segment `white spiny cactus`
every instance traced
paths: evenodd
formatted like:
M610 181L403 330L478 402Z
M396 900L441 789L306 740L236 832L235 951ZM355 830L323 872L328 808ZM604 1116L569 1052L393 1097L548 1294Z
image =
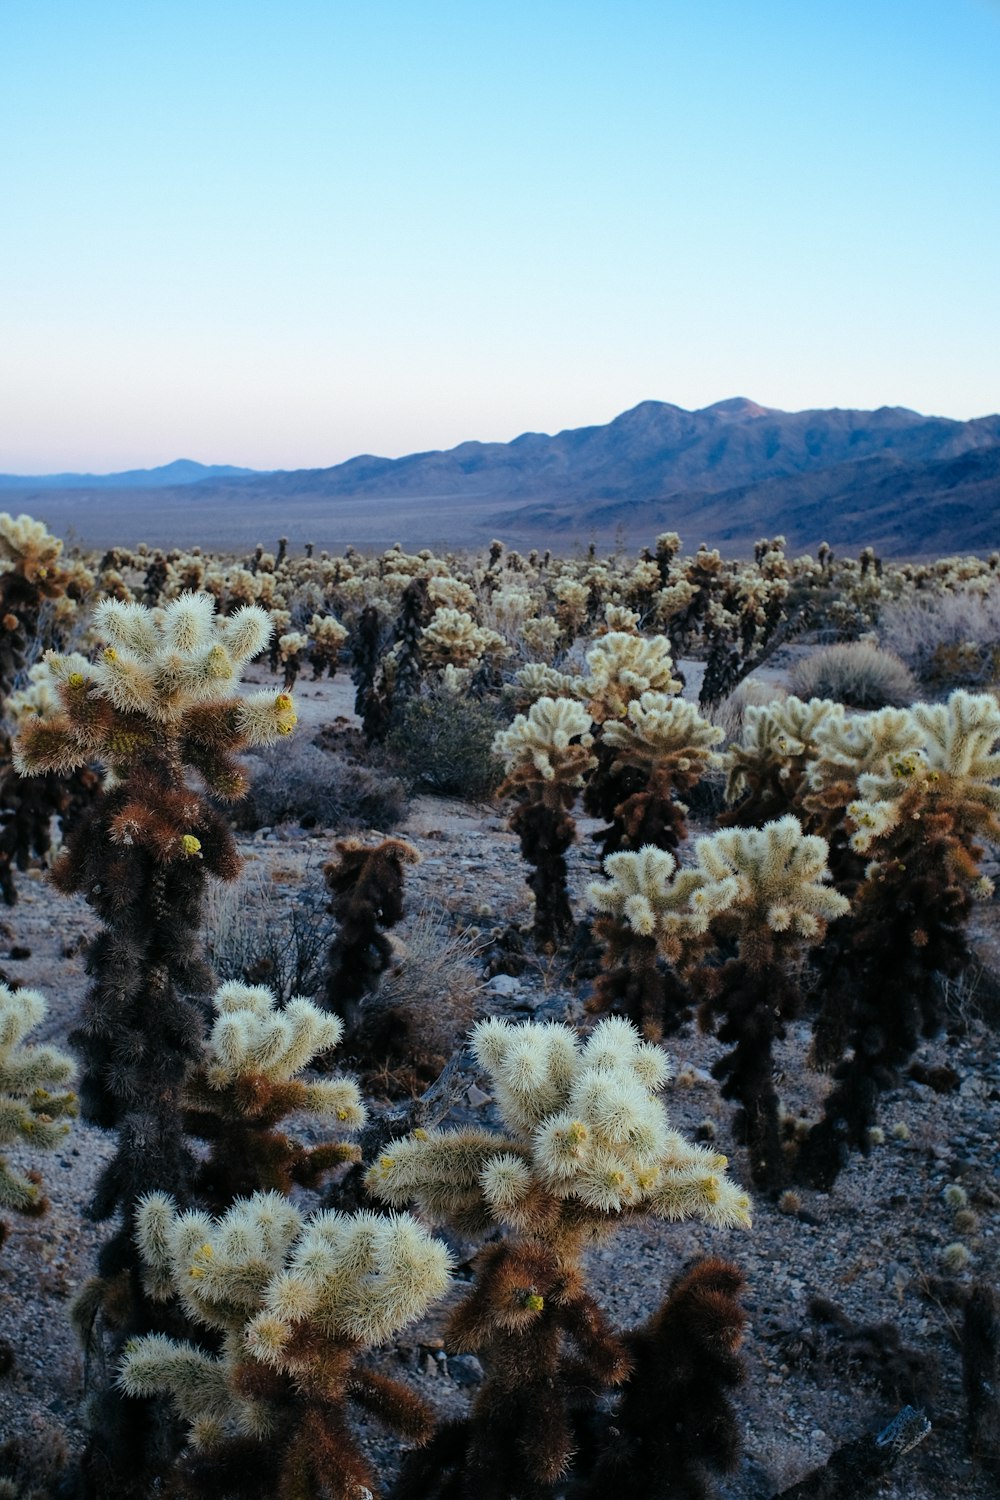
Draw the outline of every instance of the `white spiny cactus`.
M299 1381L308 1381L315 1365L321 1375L324 1349L372 1347L418 1316L447 1289L450 1269L448 1251L407 1215L317 1213L308 1219L282 1195L271 1193L239 1201L219 1220L195 1213L179 1214L169 1196L151 1194L140 1206L136 1229L150 1296L161 1299L177 1295L191 1319L223 1333L221 1355L212 1357L194 1345L153 1334L127 1344L118 1382L129 1396L166 1393L189 1424L192 1444L198 1448L229 1434L263 1437L276 1429L281 1410L245 1395L236 1375L241 1362L256 1360Z
M690 762L679 761L680 768L712 766L720 763L720 757L710 748L723 740L723 731L701 717L694 705L684 699L650 691L629 703L624 718L608 720L603 727L603 741L629 758L630 763L642 762L652 767L662 760L682 754L687 755Z
M646 845L637 852L622 851L608 856L604 862L605 879L593 882L587 887L588 900L595 910L609 915L641 937L654 938L665 957L675 962L680 959L688 933L704 931L705 915L701 910L695 917L691 904L694 893L707 884L709 877L701 870L679 870L672 853Z
M558 1024L514 1026L493 1017L473 1030L473 1050L489 1079L506 1132L429 1130L393 1144L368 1175L370 1188L397 1208L413 1200L431 1220L483 1231L498 1223L551 1240L555 1248L610 1231L621 1214L648 1214L667 1219L699 1218L717 1226L749 1225L749 1201L725 1176L726 1158L688 1143L670 1127L658 1094L668 1075L663 1053L643 1042L628 1021L605 1019L582 1045L573 1029Z
M222 1089L241 1078L261 1077L273 1083L289 1081L319 1055L334 1049L343 1035L343 1022L301 997L295 997L283 1008L278 1007L274 993L265 986L253 986L231 980L218 988L213 1001L217 1016L207 1041L204 1066L205 1079L210 1088ZM327 1079L306 1084L302 1107L313 1113L333 1116L350 1129L359 1129L368 1117L356 1083L351 1079Z
M745 710L742 742L731 746L722 759L728 772L726 799L732 803L759 778L764 778L776 771L780 780L788 781L794 768L804 769L806 762L815 756L818 737L831 722L844 722L844 707L829 700L815 699L804 701L791 696L784 700L765 705L750 705Z
M709 919L724 912L737 916L748 929L760 922L773 933L791 933L814 942L820 939L827 923L849 911L849 901L825 883L829 880L827 841L815 835L805 835L795 816L786 816L759 829L726 829L696 841L697 862L707 881L691 895L692 907Z
M588 673L581 681L580 694L587 702L592 716L597 722L624 717L629 703L649 691L670 695L678 693L682 686L673 676L673 662L668 641L663 636L641 637L625 632L612 631L596 640L585 655Z
M0 983L0 1148L16 1144L51 1150L70 1129L64 1118L77 1112L73 1094L53 1094L52 1089L71 1080L75 1070L71 1058L53 1046L25 1043L26 1036L42 1021L48 1008L40 993L29 989L12 990ZM38 1184L11 1166L0 1153L0 1206L31 1212L44 1204Z
M560 780L565 769L571 767L572 785L582 784L579 748L587 749L592 742L590 716L581 705L569 699L541 697L530 709L527 715L518 715L508 728L497 733L493 742L493 752L502 758L509 774L519 769L533 768L539 780L548 782Z
M816 731L813 743L815 757L808 766L806 777L810 787L818 790L837 782L856 783L862 775L877 774L886 770L890 762L907 757L922 746L922 734L913 713L908 709L884 708L872 712L855 714L849 717L827 716Z
M860 851L867 850L895 827L903 813L903 796L913 788L919 788L929 801L947 798L959 814L959 820L970 834L996 832L1000 805L1000 753L996 753L1000 735L1000 707L991 695L975 695L958 689L945 704L915 704L910 712L921 739L917 747L889 757L884 765L858 777L859 797L848 809L856 829L851 842Z

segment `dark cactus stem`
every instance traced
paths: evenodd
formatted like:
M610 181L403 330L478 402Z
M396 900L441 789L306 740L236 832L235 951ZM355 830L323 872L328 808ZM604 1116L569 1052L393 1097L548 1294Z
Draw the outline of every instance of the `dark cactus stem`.
M966 1302L961 1340L963 1364L963 1380L967 1404L969 1446L974 1457L995 1472L1000 1472L1000 1291L984 1282L978 1282L973 1286Z
M938 975L956 976L969 960L965 928L972 901L967 888L952 877L950 859L953 841L939 814L925 814L919 822L903 824L897 858L884 862L863 885L843 937L851 937L854 981L849 1057L835 1072L835 1083L825 1103L824 1114L802 1145L796 1174L812 1187L828 1192L853 1151L868 1154L870 1128L875 1124L880 1093L895 1086L923 1036L933 1036L942 1023Z
M573 790L556 786L544 789L543 800L526 800L516 807L509 820L511 830L519 835L522 857L532 868L526 880L535 897L533 934L536 945L542 949L554 950L574 931L574 920L567 889L568 870L565 855L575 838L577 826L563 799L574 796Z
M729 1394L746 1377L739 1351L747 1318L738 1301L746 1282L738 1267L721 1259L707 1258L677 1280L664 1304L643 1328L625 1339L633 1365L586 1495L587 1500L601 1500L614 1495L642 1496L644 1500L707 1500L715 1493L710 1475L734 1470L741 1448L739 1423Z
M429 594L427 578L415 576L406 587L401 598L401 606L394 632L394 642L400 646L392 698L393 717L398 717L401 706L419 687L423 664L419 641L423 630L435 613Z
M355 712L360 715L364 714L367 700L373 686L381 652L381 623L378 610L374 605L367 605L362 611L358 621L351 649L352 665L351 678L356 688L355 703Z
M202 957L198 924L207 875L231 879L239 868L230 828L205 800L175 786L179 775L167 760L152 759L99 800L78 824L52 876L61 891L82 894L104 923L89 953L88 968L93 980L78 1028L69 1037L84 1062L80 1094L83 1117L117 1134L117 1152L100 1176L88 1214L100 1222L120 1213L120 1223L98 1257L98 1280L82 1293L77 1311L92 1356L101 1359L90 1440L82 1465L80 1494L98 1500L138 1500L152 1492L155 1476L171 1461L173 1425L153 1403L126 1401L109 1381L126 1340L142 1333L176 1331L177 1315L144 1294L134 1230L138 1201L153 1190L171 1193L182 1208L190 1205L196 1164L183 1131L179 1094L187 1071L200 1055L205 1013L193 998L211 990L214 978ZM199 842L198 857L158 861L148 849L115 838L114 822L128 805L167 819L177 798L183 799L190 835Z
M601 1391L619 1384L630 1369L626 1352L574 1266L567 1266L541 1244L525 1242L486 1247L477 1258L475 1287L450 1317L445 1333L447 1346L479 1353L487 1373L468 1418L443 1425L424 1450L407 1455L393 1500L544 1500L567 1469L576 1443L576 1429L594 1409Z
M356 840L339 841L336 847L338 858L324 866L324 879L332 897L328 909L338 922L338 934L331 948L325 998L326 1008L341 1017L345 1024L345 1038L349 1045L359 1046L363 1017L363 1000L374 988L391 959L392 945L384 932L402 920L404 905L405 865L415 863L420 858L413 846L402 840L388 839L375 847Z
M690 990L682 978L659 958L656 939L636 934L617 922L604 917L597 917L593 925L594 934L606 944L601 969L586 1007L588 1013L598 1015L610 1013L627 1018L639 1029L646 1040L656 1043L679 1030L690 1017L692 1004Z
M637 851L648 844L674 853L687 836L688 830L684 811L676 795L694 786L700 778L700 771L687 777L679 776L672 766L642 767L622 762L613 746L598 740L594 750L598 765L588 778L583 795L584 809L590 815L604 819L608 826L593 833L592 838L601 845L601 859L621 850Z
M774 1081L773 1043L784 1036L784 1022L796 1014L799 1007L799 992L780 964L751 965L743 958L728 960L720 970L700 971L709 991L699 1010L700 1023L707 1031L720 1013L725 1018L715 1031L720 1041L736 1043L733 1049L715 1063L711 1073L722 1082L722 1097L738 1101L741 1107L737 1122L748 1150L753 1181L761 1191L776 1193L785 1182L786 1170L778 1112L778 1097Z

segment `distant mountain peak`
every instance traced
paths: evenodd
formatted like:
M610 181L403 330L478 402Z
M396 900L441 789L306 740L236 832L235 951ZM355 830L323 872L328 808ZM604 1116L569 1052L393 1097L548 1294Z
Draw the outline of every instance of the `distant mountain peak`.
M766 416L774 414L774 409L764 407L745 397L733 397L716 402L700 410L700 414L712 414L742 416L750 418Z

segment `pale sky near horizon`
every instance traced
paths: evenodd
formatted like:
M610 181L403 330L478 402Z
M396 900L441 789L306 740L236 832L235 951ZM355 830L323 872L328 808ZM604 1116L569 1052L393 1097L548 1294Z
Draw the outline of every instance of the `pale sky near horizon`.
M1000 411L1000 0L742 0L351 0L155 0L0 0L0 472L111 471L187 458L263 468L325 466L365 451L388 455L599 423L649 397L695 408L738 394L780 408L898 405L961 419Z

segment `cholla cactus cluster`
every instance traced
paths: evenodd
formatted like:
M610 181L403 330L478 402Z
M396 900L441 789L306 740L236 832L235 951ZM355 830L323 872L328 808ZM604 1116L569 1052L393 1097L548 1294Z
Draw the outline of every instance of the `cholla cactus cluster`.
M72 1079L75 1070L71 1058L55 1047L26 1042L26 1037L44 1018L47 1008L42 994L28 989L12 990L0 983L0 1148L16 1145L45 1150L54 1148L70 1128L66 1121L77 1113L74 1093L57 1091ZM0 1152L0 1206L27 1214L40 1214L46 1206L37 1171L33 1167L25 1174L10 1164Z
M357 1084L350 1078L305 1081L296 1076L315 1058L329 1053L342 1040L343 1024L302 997L295 997L281 1010L269 988L230 981L220 987L212 999L217 1018L207 1039L201 1063L187 1081L182 1100L186 1129L209 1142L210 1152L198 1171L197 1194L220 1208L240 1194L259 1189L289 1192L293 1184L313 1187L335 1166L358 1159L357 1148L331 1140L309 1148L274 1128L279 1121L290 1114L304 1114L334 1122L337 1129L352 1133L363 1126L367 1117Z
M623 719L607 719L602 726L598 772L591 778L584 801L589 811L608 817L610 827L601 835L604 854L651 845L675 850L688 834L682 797L694 787L708 769L721 763L712 747L724 737L722 731L701 717L692 703L660 693L646 692L629 704Z
M1000 756L996 748L1000 735L1000 708L992 695L973 695L959 689L943 704L915 704L910 711L913 729L919 734L919 744L900 750L894 745L878 768L864 771L858 778L859 797L848 810L856 829L852 843L864 853L915 813L916 804L949 804L954 808L958 834L968 840L979 836L1000 837Z
M474 1287L449 1319L445 1337L456 1347L479 1351L488 1375L467 1420L442 1429L423 1455L413 1455L405 1466L400 1491L403 1500L432 1500L466 1491L477 1475L491 1474L498 1494L535 1492L566 1474L575 1445L572 1417L594 1412L601 1391L621 1385L630 1371L628 1353L588 1289L580 1260L585 1244L608 1234L629 1217L650 1216L673 1221L695 1218L722 1228L749 1225L749 1201L725 1176L726 1159L689 1143L670 1128L657 1095L666 1078L666 1060L622 1020L603 1021L583 1045L569 1028L557 1025L515 1027L494 1018L474 1029L473 1050L493 1089L505 1130L422 1131L390 1146L368 1175L372 1191L396 1207L414 1200L425 1217L480 1236L502 1226L510 1237L481 1251Z
M837 1081L826 1102L824 1116L803 1147L803 1172L812 1184L830 1187L851 1149L868 1150L879 1092L893 1085L923 1035L933 1033L940 1021L938 974L956 976L969 960L965 928L973 899L993 888L981 879L979 837L1000 838L1000 715L995 698L958 691L944 704L915 704L906 721L881 721L884 756L870 755L857 779L858 797L847 805L846 830L853 848L870 859L855 899L851 926L858 971L850 990L848 1037L852 1051L837 1069Z
M750 706L746 710L742 743L730 747L723 760L728 773L726 800L735 804L730 819L746 826L757 825L795 809L808 766L815 756L820 737L844 722L844 708L828 700L815 699L805 702L793 696L769 705Z
M590 717L580 705L569 699L543 696L533 704L527 715L518 715L508 729L498 732L494 740L493 751L503 759L510 785L517 786L535 783L577 789L582 786L584 776L594 762L589 752L592 741Z
M421 634L420 647L424 661L431 668L443 669L449 665L459 669L477 667L484 657L502 654L506 651L505 643L497 632L479 626L467 612L455 608L439 607Z
M133 1340L125 1349L119 1383L130 1397L166 1393L187 1425L190 1446L202 1459L193 1466L197 1493L212 1494L235 1462L251 1466L261 1487L286 1496L330 1495L333 1500L352 1500L365 1488L374 1493L376 1479L344 1421L349 1402L374 1410L409 1437L426 1437L431 1415L408 1388L359 1364L356 1356L421 1315L447 1289L450 1267L447 1251L408 1216L322 1212L308 1218L279 1194L269 1193L238 1202L219 1220L197 1213L179 1213L170 1197L152 1194L143 1201L136 1224L149 1296L161 1300L177 1297L191 1321L214 1331L222 1346L217 1356L195 1344L155 1335Z
M589 884L586 894L596 913L594 933L604 944L602 967L587 1008L594 1013L611 1010L630 1019L648 1040L657 1041L665 1034L675 1031L690 1014L690 997L684 977L709 946L705 913L693 914L691 896L705 884L706 876L699 870L678 871L675 857L667 851L649 845L635 852L621 851L604 860L605 879Z
M335 677L342 650L349 636L349 630L334 616L313 614L308 628L309 654L313 669L313 680L320 680L325 670L330 680Z
M293 630L282 634L277 641L277 651L278 659L283 669L283 688L286 693L292 691L309 649L309 638L302 632Z
M628 632L612 631L597 639L586 654L587 674L582 680L580 690L593 720L598 723L623 717L630 703L648 692L671 695L680 691L681 684L673 675L673 661L669 643L663 636L641 637Z
M289 696L265 691L242 697L223 696L236 684L241 666L265 648L271 628L265 612L251 605L225 620L215 617L215 602L209 595L184 595L167 605L159 618L143 606L106 600L95 613L95 629L108 643L95 662L52 654L46 658L51 678L58 684L62 713L24 725L15 748L15 763L23 775L53 771L64 774L90 761L100 762L115 781L121 781L147 756L186 763L199 773L214 794L233 801L245 793L246 783L230 757L242 747L269 744L292 731L297 718Z
M128 1336L157 1330L157 1317L138 1284L133 1227L138 1201L149 1191L170 1191L183 1203L193 1194L199 1167L183 1127L182 1093L188 1075L199 1059L203 1022L197 997L210 989L213 979L202 957L198 920L207 877L232 878L240 867L232 830L194 780L224 801L242 797L247 783L235 755L243 747L270 743L291 732L296 719L289 696L265 691L244 698L232 693L242 665L264 649L271 629L265 613L252 605L221 619L209 595L182 594L157 612L135 603L107 601L96 611L96 626L107 644L94 663L48 656L62 706L58 714L23 725L14 753L22 773L68 772L93 762L105 767L105 787L76 824L52 873L60 890L83 893L103 922L89 959L92 983L72 1040L84 1059L80 1101L86 1118L117 1133L117 1149L98 1181L90 1212L98 1221L117 1216L118 1226L100 1254L97 1279L83 1295L92 1325L115 1346ZM93 1407L94 1439L88 1460L108 1496L149 1486L159 1442L139 1423L124 1469L112 1435L127 1431L114 1390L97 1392Z
M44 524L23 513L16 518L3 511L0 515L0 698L6 698L14 684L15 676L22 666L28 637L35 633L43 602L63 597L73 572L61 565L62 542L50 534Z
M575 836L575 824L569 811L588 771L597 763L591 754L590 716L581 706L571 700L543 697L533 704L527 715L519 715L508 729L497 734L492 748L504 760L508 773L499 793L518 799L510 818L511 829L519 834L522 854L533 868L527 882L535 894L535 938L540 947L553 946L572 929L573 921L566 885L567 877L565 854Z
M737 932L744 952L758 946L767 957L783 935L815 945L822 940L828 923L848 913L849 901L829 886L828 845L822 837L804 835L799 821L790 815L758 829L727 829L696 842L698 866L708 879L692 896L693 905Z
M643 1042L630 1024L618 1019L603 1020L582 1047L572 1029L558 1024L513 1026L497 1018L476 1025L472 1048L493 1089L506 1131L430 1131L393 1145L368 1174L371 1191L396 1208L413 1201L430 1220L480 1234L499 1224L541 1239L572 1260L587 1240L609 1233L623 1216L647 1215L672 1220L696 1218L718 1226L749 1225L749 1200L725 1177L726 1158L687 1143L669 1127L658 1093L668 1078L664 1054Z

